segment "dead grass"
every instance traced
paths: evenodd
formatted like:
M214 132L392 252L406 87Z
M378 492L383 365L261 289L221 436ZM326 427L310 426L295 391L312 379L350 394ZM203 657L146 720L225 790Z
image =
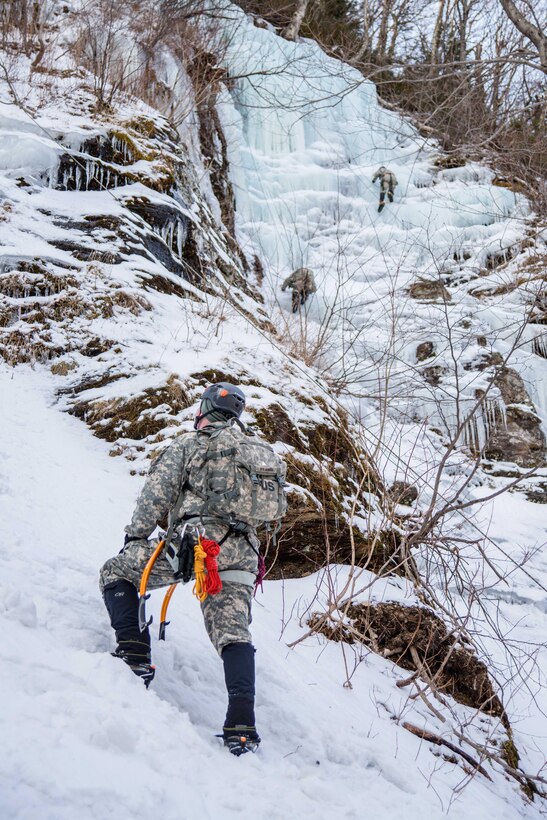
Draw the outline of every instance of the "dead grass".
M287 466L287 481L305 492L290 492L288 512L283 521L275 550L270 550L267 559L270 578L299 577L316 571L329 562L350 563L352 559L352 537L354 546L356 563L378 572L398 571L397 562L398 539L394 532L364 534L356 527L348 523L347 506L357 499L356 512L365 514L366 506L363 495L365 491L379 494L383 490L380 478L364 454L352 441L347 418L344 413L332 410L322 400L322 407L326 416L324 422L312 424L295 424L281 405L276 402L253 413L262 436L271 443L282 442L295 449L284 456Z
M104 318L110 318L114 316L117 308L127 311L136 316L144 311L151 311L152 307L148 300L143 296L129 293L123 290L116 290L116 291L98 299L96 303L99 307L100 315Z
M14 330L2 336L0 342L0 357L10 366L28 363L45 363L67 352L69 348L53 344L51 334L47 332L40 334L34 332L26 333L19 330Z
M55 363L51 366L50 370L53 375L58 375L65 376L77 367L76 362L72 361L61 361Z
M451 301L451 295L443 283L437 280L418 280L410 285L409 290L409 296L420 301L433 302L440 302Z
M360 604L349 606L347 613L347 626L337 625L333 628L321 625L318 629L330 639L350 643L359 642L405 669L417 673L425 682L434 681L435 688L442 694L450 695L458 702L502 719L505 726L509 725L502 704L491 683L486 665L474 653L471 649L458 642L447 629L443 621L430 610L416 606L406 606L392 602L375 604ZM311 626L319 622L319 615L312 615L309 622Z
M19 262L20 270L0 275L0 294L13 299L22 299L30 297L43 297L61 293L68 288L75 288L79 285L77 279L70 274L63 274L53 273L44 268L38 260L32 265L25 261ZM24 267L33 268L32 270L25 270Z
M123 439L142 440L155 436L166 427L177 423L175 417L179 412L192 404L184 388L173 373L167 380L164 386L157 388L148 388L136 396L129 398L119 397L107 400L85 401L76 402L69 412L85 421L91 428L97 437L113 443Z

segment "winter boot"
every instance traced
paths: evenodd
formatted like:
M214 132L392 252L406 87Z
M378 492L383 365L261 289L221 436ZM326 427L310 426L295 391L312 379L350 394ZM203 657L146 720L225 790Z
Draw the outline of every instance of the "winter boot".
M393 203L394 199L394 194L393 190L389 189L387 193L388 197L390 203Z
M384 202L380 202L380 203L377 210L378 210L378 213L381 213L385 206L385 204Z
M138 677L142 678L147 689L155 674L155 668L151 663L150 635L148 628L141 633L138 623L138 596L136 588L125 579L106 586L103 593L105 604L110 616L111 624L115 631L118 646L112 655L123 660Z
M237 756L249 751L255 752L260 741L255 725L254 705L255 689L255 678L254 647L249 643L234 643L226 645L222 652L222 658L224 665L225 681L229 699L228 708L222 734L225 745L231 753Z
M155 666L151 664L150 648L145 643L134 641L120 641L115 651L111 653L113 657L122 659L136 675L142 679L147 689L155 675Z

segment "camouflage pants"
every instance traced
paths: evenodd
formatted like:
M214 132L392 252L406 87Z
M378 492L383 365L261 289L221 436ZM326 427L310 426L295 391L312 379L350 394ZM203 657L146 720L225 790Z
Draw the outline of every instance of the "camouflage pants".
M245 584L229 582L223 582L222 590L217 594L206 598L201 607L207 633L217 652L221 654L224 647L231 643L252 643L252 638L249 628L251 621L251 607L253 588ZM100 588L102 593L106 586L121 580L126 580L133 584L138 591L143 570L158 542L154 540L148 541L143 540L129 542L122 552L107 561L100 570ZM177 582L173 575L173 569L162 553L155 563L149 578L147 588L152 590L168 586ZM227 545L233 540L228 538Z
M292 312L295 313L299 310L300 305L304 305L309 295L308 291L304 289L300 289L294 288L292 291Z
M388 194L388 198L389 202L393 202L394 196L394 192L393 188L391 184L388 180L382 180L381 182L380 203L384 203L386 193Z

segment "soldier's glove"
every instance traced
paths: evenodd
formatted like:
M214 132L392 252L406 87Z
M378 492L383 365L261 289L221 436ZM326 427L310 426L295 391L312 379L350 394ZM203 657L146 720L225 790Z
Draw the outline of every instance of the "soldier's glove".
M286 289L286 287L284 284L281 288L281 290L283 293Z

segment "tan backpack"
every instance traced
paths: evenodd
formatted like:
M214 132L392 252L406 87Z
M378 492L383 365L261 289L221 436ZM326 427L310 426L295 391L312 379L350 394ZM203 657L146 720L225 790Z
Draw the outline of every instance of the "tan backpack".
M277 525L285 514L287 505L285 492L286 476L286 465L270 444L244 432L234 424L224 425L207 436L201 435L198 440L200 445L190 461L186 486L189 493L182 506L183 513L215 518L231 523L242 523L255 529L263 525Z

